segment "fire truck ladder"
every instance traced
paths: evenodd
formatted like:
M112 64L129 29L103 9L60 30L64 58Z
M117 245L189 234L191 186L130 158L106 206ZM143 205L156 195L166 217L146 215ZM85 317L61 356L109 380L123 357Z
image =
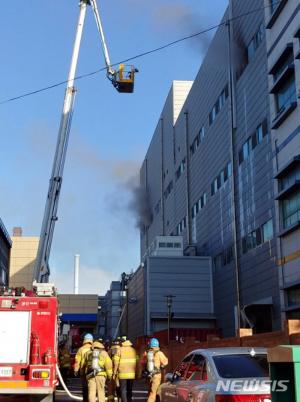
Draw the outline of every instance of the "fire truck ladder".
M132 74L128 77L123 76L124 67L122 64L116 72L112 68L99 12L97 5L96 0L80 0L80 10L70 67L65 94L61 118L52 170L44 213L37 256L35 264L33 277L34 281L39 283L48 282L50 273L49 260L55 224L58 219L57 215L59 198L61 187L71 125L74 105L76 90L74 84L85 18L88 4L92 7L100 36L106 67L108 77L119 92L133 92L134 76L135 68L131 66ZM120 69L122 73L120 76Z

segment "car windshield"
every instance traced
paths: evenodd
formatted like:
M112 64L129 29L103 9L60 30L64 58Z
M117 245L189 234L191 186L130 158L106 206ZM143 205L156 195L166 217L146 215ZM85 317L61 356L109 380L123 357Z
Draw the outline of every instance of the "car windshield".
M252 356L247 354L237 354L235 355L226 355L214 356L213 359L218 372L219 376L223 378L256 378L267 377L269 376L268 367L267 356L264 354Z

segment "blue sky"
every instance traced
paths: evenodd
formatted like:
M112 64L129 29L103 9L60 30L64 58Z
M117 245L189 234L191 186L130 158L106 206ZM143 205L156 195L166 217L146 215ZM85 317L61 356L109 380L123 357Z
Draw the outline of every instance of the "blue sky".
M138 70L135 95L118 94L103 73L77 82L77 95L59 209L59 220L56 225L51 258L52 278L61 292L72 292L74 254L79 253L81 257L80 292L104 293L111 280L117 280L121 272L134 270L139 264L139 236L133 212L128 208L131 196L127 183L136 175L149 143L171 84L172 80L193 80L198 70L210 37L200 37L137 60L135 64ZM23 226L24 235L39 236L64 94L64 86L18 101L0 105L1 138L0 153L0 215L10 233L13 226ZM0 101L66 79L68 71L78 13L78 0L18 0L2 3L2 22L0 28L0 44L2 55L0 67ZM228 0L132 0L118 1L98 0L112 61L116 62L216 24L221 20ZM91 9L88 9L77 75L96 70L104 65L98 34Z

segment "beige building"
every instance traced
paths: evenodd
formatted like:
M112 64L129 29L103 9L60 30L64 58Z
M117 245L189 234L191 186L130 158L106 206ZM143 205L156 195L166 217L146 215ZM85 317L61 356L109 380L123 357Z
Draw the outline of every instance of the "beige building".
M277 249L278 260L277 264L279 272L283 318L300 318L300 312L300 99L300 0L265 0L266 12L266 25L270 102L271 137L273 151L274 183L276 219Z
M35 237L23 236L21 228L13 228L13 236L11 237L12 243L10 262L9 283L9 287L24 287L27 289L32 289L33 275L34 265L37 253L39 241L39 237Z

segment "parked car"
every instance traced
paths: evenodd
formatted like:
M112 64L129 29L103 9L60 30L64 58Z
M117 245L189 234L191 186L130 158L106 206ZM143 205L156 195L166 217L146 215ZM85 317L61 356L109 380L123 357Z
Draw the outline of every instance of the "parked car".
M218 349L201 349L195 350L188 354L178 366L174 372L166 375L166 382L160 386L158 399L163 402L271 402L269 374L266 349L260 348L220 348Z

